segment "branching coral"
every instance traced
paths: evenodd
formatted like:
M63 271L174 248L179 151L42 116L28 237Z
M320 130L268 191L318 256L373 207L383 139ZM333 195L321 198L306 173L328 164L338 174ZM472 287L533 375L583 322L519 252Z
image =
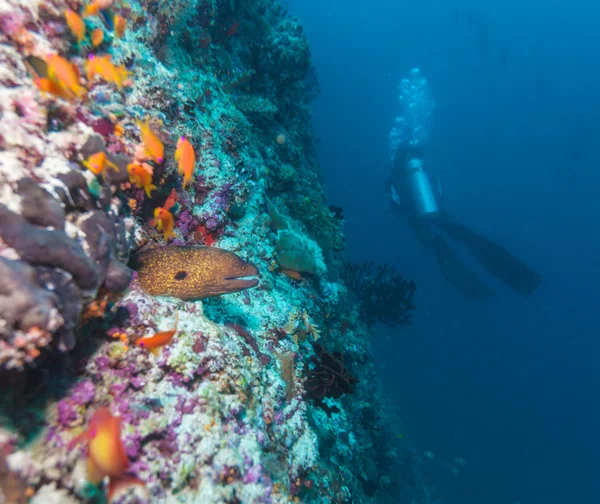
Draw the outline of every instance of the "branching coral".
M343 275L346 285L357 295L364 311L367 323L371 325L378 321L393 328L399 325L409 325L415 308L412 300L416 287L415 283L406 279L387 264L375 265L371 262L357 263L347 262L343 271Z

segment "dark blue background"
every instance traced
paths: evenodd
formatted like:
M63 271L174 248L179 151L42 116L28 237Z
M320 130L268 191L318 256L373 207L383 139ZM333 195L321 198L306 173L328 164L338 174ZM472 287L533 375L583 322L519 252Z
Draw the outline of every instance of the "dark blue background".
M412 327L395 331L378 328L373 341L386 389L399 406L407 434L419 451L433 451L435 458L424 463L445 504L563 504L600 502L600 350L598 320L600 309L600 161L600 4L591 0L501 1L477 2L478 23L467 24L467 3L437 0L291 0L289 11L299 17L308 34L323 93L315 104L315 122L320 141L319 153L330 202L344 207L348 254L353 259L387 261L418 283L418 312ZM399 110L397 82L417 65L428 79L437 105L430 159L443 183L446 207L468 225L505 245L544 275L541 289L524 299L485 274L457 244L451 243L462 259L496 292L496 297L480 302L467 302L443 280L431 251L422 249L410 231L389 213L382 186L389 170L388 133ZM450 471L454 457L467 460L457 476ZM488 39L488 55L482 55L481 36ZM454 24L453 7L457 8L458 22Z

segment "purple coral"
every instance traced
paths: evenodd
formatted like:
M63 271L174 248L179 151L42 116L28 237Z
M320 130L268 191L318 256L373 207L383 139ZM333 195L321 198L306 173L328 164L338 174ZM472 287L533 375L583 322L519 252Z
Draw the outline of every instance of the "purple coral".
M188 401L184 400L186 398L179 396L175 408L177 412L184 414L188 414L192 413L194 409L199 403L199 398L195 397Z
M76 421L78 417L77 413L75 409L74 404L71 400L67 398L62 400L58 402L57 406L58 412L58 420L60 424L64 427L70 427L74 421Z
M73 391L70 396L74 403L78 405L86 405L90 403L94 400L95 396L95 388L91 380L85 380L80 382L74 387Z
M261 478L262 471L262 467L259 465L252 465L248 470L244 476L243 480L246 484L250 483L254 483L258 482Z
M145 381L142 378L138 377L132 377L130 381L131 384L137 391L145 385Z
M139 310L137 304L136 304L132 302L127 302L124 306L127 311L129 315L129 320L131 324L132 319L133 320L138 316Z
M110 394L115 397L119 397L124 393L128 386L128 383L121 382L117 382L117 383L112 384L110 388Z
M125 451L129 459L136 460L141 450L141 435L137 432L132 433L134 434L129 435L124 439L124 443Z
M180 374L175 371L171 371L167 376L173 385L180 386L178 387L183 387L185 386L184 375Z
M136 415L133 414L130 410L131 402L127 399L122 398L116 401L116 409L118 413L122 417L124 422L128 424L136 424L138 420Z
M211 231L212 231L218 228L219 226L219 224L217 220L213 217L211 218L209 218L206 222L206 228Z
M110 362L110 360L105 356L99 356L95 361L96 367L97 367L99 371L105 371L109 368Z
M201 353L205 351L207 347L207 344L203 335L200 332L200 335L194 342L192 349L195 353Z
M177 228L180 229L184 237L188 236L196 226L194 219L189 211L186 210L181 213L177 222Z

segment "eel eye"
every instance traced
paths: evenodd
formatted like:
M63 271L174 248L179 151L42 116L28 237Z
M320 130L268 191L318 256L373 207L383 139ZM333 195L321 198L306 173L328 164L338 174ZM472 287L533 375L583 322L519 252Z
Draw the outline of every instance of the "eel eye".
M242 271L244 271L248 268L247 267L246 265L242 265L241 267Z

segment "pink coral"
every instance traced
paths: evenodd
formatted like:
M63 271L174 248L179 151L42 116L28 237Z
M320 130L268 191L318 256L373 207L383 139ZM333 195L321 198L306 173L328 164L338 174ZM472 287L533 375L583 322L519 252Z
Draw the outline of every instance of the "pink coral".
M73 389L71 393L71 398L75 404L80 405L85 405L90 403L94 400L95 396L95 388L93 382L90 380L85 380L78 383Z
M17 114L22 117L24 122L39 127L43 127L46 123L46 116L45 111L38 103L35 98L34 91L27 89L20 92L18 96L14 101L14 107Z
M15 11L11 12L5 13L0 16L0 30L10 37L12 37L19 33L23 29L25 25L28 20L26 15L21 11Z

